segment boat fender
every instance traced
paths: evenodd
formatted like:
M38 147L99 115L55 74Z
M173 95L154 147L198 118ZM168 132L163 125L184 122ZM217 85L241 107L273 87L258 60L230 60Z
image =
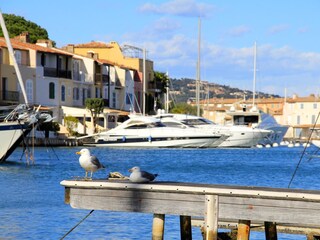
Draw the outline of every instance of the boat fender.
M123 143L124 142L126 142L126 137L124 135L122 138Z
M152 137L150 135L148 138L149 143L150 142L152 141Z

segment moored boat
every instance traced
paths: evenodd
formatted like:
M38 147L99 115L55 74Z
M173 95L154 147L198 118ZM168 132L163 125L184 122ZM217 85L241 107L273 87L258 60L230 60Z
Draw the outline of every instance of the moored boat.
M24 137L26 137L36 126L42 122L47 121L52 121L51 115L44 113L39 114L38 109L34 109L24 104L20 104L9 113L0 123L0 134L2 139L0 142L0 163L6 161L7 159L13 152L23 141Z
M155 117L159 118L163 122L168 122L169 119L172 118L176 119L186 125L201 129L207 132L211 132L213 134L221 134L227 137L223 138L217 145L216 143L211 147L228 148L226 147L243 148L254 147L264 138L271 133L271 131L262 129L254 128L246 126L228 126L220 125L216 124L209 120L202 117L192 115L184 114L172 114L159 114Z
M140 116L130 118L115 128L105 132L94 135L95 141L93 145L97 146L120 147L150 148L200 148L209 147L224 136L221 134L214 134L206 132L200 129L168 127L163 124L160 120L152 117Z

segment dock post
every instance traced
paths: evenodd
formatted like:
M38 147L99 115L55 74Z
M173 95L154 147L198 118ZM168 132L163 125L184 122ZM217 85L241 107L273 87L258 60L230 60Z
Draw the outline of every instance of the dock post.
M164 231L165 215L163 214L156 214L156 212L153 216L152 236L152 240L163 240L164 238Z
M216 195L206 195L205 198L205 216L204 239L209 240L217 240L218 236L218 196Z
M266 240L277 240L277 236L276 223L274 222L266 222L264 223L265 227L265 232Z
M250 232L250 227L251 221L249 220L239 220L238 225L238 229L237 240L249 240Z
M181 214L180 219L180 226L181 240L192 240L192 232L191 217L189 216L182 216Z

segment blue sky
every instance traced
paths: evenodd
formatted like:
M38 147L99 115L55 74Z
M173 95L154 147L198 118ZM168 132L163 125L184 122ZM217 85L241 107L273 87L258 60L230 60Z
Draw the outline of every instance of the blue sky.
M58 47L70 44L86 43L93 40L105 42L116 41L121 45L128 44L146 49L148 53L148 58L154 61L154 70L168 72L171 78L196 78L198 31L198 20L201 15L201 80L249 90L253 90L253 68L254 42L257 42L257 71L256 90L284 96L285 88L289 97L295 94L302 96L320 93L320 24L319 17L320 1L316 0L297 1L287 0L270 0L266 1L244 0L239 1L223 0L218 1L210 0L121 0L93 0L89 1L67 0L56 0L52 2L47 2L32 0L1 0L0 7L2 12L16 14L36 23L47 30L50 38L56 42Z

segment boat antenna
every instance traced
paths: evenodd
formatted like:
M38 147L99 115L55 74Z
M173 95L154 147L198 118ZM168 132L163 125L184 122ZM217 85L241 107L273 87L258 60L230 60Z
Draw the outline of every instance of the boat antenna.
M201 35L201 19L199 16L198 25L198 53L197 70L196 88L196 96L197 114L198 118L200 115L200 100L199 102L200 95L200 64L200 53L201 47L200 49Z
M1 10L0 11L0 22L1 26L5 39L9 54L13 62L14 66L17 76L22 92L26 105L28 105L28 101L27 96L22 78L21 73L20 71L14 55L13 49L11 44L9 36L5 23Z

